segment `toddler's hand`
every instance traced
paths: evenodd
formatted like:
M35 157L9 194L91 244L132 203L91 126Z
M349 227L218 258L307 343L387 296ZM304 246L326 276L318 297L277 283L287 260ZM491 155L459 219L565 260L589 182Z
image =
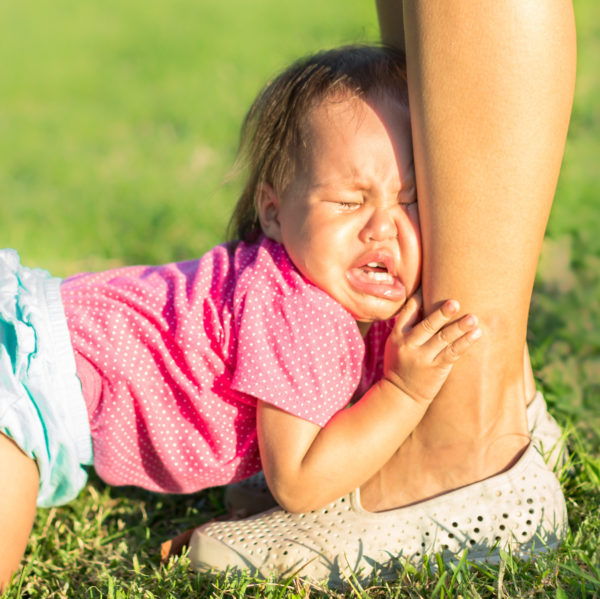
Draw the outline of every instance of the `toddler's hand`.
M442 306L418 322L422 304L420 291L406 302L399 314L393 330L387 340L384 359L384 377L419 402L431 402L447 378L454 363L482 336L475 315L469 314L450 324L447 323L458 313L460 307L457 300L446 300Z

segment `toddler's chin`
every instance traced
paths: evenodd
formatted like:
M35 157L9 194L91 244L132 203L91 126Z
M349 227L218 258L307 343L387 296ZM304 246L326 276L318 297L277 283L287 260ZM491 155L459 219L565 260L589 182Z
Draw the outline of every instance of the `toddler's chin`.
M355 314L354 317L358 322L367 323L371 323L379 321L383 321L391 319L395 317L403 306L405 302L386 302L382 305L373 306L370 310L364 311L360 314Z

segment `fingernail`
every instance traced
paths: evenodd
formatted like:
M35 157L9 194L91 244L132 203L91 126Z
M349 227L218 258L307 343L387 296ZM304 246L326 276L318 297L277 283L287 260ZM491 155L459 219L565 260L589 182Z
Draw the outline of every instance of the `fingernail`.
M446 305L447 309L450 313L454 313L458 311L459 307L458 302L454 300L449 300Z
M477 339L481 337L482 333L481 329L479 328L475 328L471 333L471 338L473 339Z

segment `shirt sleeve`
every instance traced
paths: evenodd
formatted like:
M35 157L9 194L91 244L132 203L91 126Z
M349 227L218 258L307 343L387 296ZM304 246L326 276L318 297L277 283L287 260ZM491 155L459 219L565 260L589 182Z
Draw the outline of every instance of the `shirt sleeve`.
M349 403L360 380L364 353L364 344L354 320L349 313L322 291L308 284L305 290L285 293L269 287L249 289L238 320L236 364L231 387L323 427L333 415Z

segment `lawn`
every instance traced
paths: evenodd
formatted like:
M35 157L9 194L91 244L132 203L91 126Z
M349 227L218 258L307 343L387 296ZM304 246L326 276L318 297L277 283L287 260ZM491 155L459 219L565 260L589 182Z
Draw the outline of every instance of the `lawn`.
M223 2L187 0L106 0L101 3L71 0L0 3L0 20L4 23L0 53L0 245L18 248L25 264L45 267L60 275L124 264L161 262L195 257L221 240L241 182L231 174L240 122L254 95L273 73L301 54L340 43L377 40L375 10L370 2L245 0ZM348 597L600 597L600 240L600 79L597 62L600 55L600 5L594 0L575 0L579 45L578 84L566 152L534 292L529 337L536 378L558 420L566 427L573 460L571 472L561 475L570 513L571 535L560 551L534 563L522 564L508 558L497 567L405 571L395 584L348 589ZM159 543L174 534L223 513L221 489L186 497L158 496L135 490L109 488L93 477L79 498L67 507L39 511L22 575L16 577L6 597L143 598L162 597L337 597L294 580L287 586L255 580L212 580L189 571L186 556L160 566Z

